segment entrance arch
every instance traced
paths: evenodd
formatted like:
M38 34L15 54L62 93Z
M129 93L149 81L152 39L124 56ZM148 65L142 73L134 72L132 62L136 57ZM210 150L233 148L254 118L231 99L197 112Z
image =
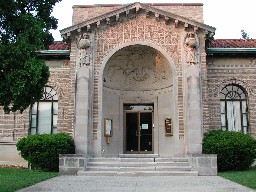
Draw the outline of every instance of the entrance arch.
M161 147L169 144L173 146L177 137L166 138L164 132L164 118L170 118L177 119L177 89L176 72L174 62L166 52L158 46L143 42L137 43L133 42L121 46L114 49L104 58L99 75L99 114L99 120L98 124L101 131L101 147L104 152L102 156L116 156L121 153L136 152L147 152L160 154L163 156L172 156L175 152L175 146L172 150ZM125 112L125 105L149 105L153 106L152 117L152 122L139 125L138 135L141 128L152 130L152 140L148 140L148 145L153 145L152 148L146 146L145 142L140 144L144 146L144 151L135 149L128 150L127 137L128 131ZM113 135L110 139L110 143L107 143L103 133L104 128L103 123L105 118L113 120ZM175 127L178 127L178 121L175 121ZM141 142L142 138L137 141ZM138 114L142 112L141 110Z

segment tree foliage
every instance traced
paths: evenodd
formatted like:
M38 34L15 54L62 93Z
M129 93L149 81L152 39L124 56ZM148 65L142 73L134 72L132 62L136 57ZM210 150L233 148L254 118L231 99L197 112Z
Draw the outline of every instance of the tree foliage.
M49 76L49 70L43 61L37 58L37 50L47 49L54 40L49 30L57 28L57 19L51 16L51 13L54 5L62 0L6 0L4 1L0 1L0 106L4 107L5 112L18 111L22 112L31 104L40 99L42 94L44 85L46 84Z
M241 30L241 34L242 38L246 40L246 39L250 39L249 35L243 30Z

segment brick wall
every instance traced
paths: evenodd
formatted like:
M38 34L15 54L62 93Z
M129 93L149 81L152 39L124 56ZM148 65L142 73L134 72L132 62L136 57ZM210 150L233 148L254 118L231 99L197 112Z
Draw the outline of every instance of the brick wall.
M163 4L165 5L157 4L151 6L159 9L188 18L203 23L203 5L201 4L187 4L189 5L183 4ZM77 5L79 6L73 6L73 12L72 25L75 25L82 22L112 11L118 9L125 7L127 5L120 5L100 6L81 6Z
M59 98L58 128L58 132L67 132L73 135L74 111L75 85L75 75L74 71L69 68L69 60L49 60L45 62L50 68L50 76L49 80L47 84L52 87L57 91ZM0 142L10 142L15 141L22 137L27 136L29 131L29 109L26 109L21 115L19 112L7 114L5 114L2 107L0 107Z
M209 101L208 103L209 107L209 129L216 129L216 128L220 129L221 125L220 112L220 98L219 94L222 89L227 85L232 83L237 84L243 87L246 91L248 95L248 110L250 133L256 137L256 91L255 93L256 87L256 68L255 66L256 62L256 58L246 57L237 57L233 56L231 57L225 56L219 57L207 56L207 66L208 66L207 70Z
M29 110L25 110L22 115L19 112L7 114L4 113L3 108L4 107L0 107L0 142L10 142L15 141L19 138L24 136L28 134L29 120Z
M161 9L167 12L168 12L185 17L195 21L203 23L204 22L203 17L203 8L202 3L200 6L199 4L197 5L195 4L194 6L193 4L189 5L189 6L176 4L177 5L163 6L152 6L158 9Z
M123 5L119 5L121 6L107 6L103 7L99 6L73 6L73 12L72 25L75 25L82 22L86 20L88 20L101 15L112 11L121 8L125 6Z

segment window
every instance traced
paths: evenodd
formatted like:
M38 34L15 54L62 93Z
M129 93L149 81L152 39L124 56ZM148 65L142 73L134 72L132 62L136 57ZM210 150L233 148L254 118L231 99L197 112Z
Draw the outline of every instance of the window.
M221 98L221 125L222 129L232 131L242 131L243 133L247 133L248 131L248 123L247 118L248 118L247 114L248 110L247 103L247 97L244 90L241 86L232 84L228 85L222 89L220 94Z
M45 87L42 99L38 102L35 103L31 108L30 135L37 134L49 134L56 133L57 131L58 110L58 96L55 90L50 87Z

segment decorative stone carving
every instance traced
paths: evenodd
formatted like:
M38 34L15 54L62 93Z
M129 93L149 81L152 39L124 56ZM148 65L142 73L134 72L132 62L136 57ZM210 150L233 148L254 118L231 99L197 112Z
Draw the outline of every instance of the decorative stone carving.
M90 45L90 40L88 39L81 39L79 42L78 48L79 47L81 49L87 49Z
M188 64L189 65L198 63L198 59L197 50L199 46L199 43L198 38L196 33L192 32L188 32L185 40L185 47L186 57L186 61Z
M175 64L176 69L176 73L178 77L178 83L181 87L182 83L182 71L181 64L179 61L180 56L179 49L179 43L180 35L179 28L175 27L174 23L167 25L163 22L160 22L153 18L150 18L150 11L147 11L146 15L140 15L139 13L137 19L129 20L120 24L114 25L110 28L106 28L103 30L100 29L97 35L96 44L97 50L95 54L96 63L94 70L94 83L96 94L94 94L93 115L94 120L93 125L93 133L95 137L97 137L98 119L99 108L98 107L98 93L99 79L100 69L103 62L104 56L108 54L112 50L121 45L127 42L137 41L148 42L156 45L163 48L170 56L173 60ZM183 109L183 94L182 90L178 90L179 99L178 101L180 118L179 123L179 136L184 137ZM105 76L106 82L103 82L104 88L107 88L108 80ZM107 64L104 70L104 74L107 74ZM150 94L151 90L145 92L145 94ZM144 81L139 82L135 81L133 82L139 83L143 83ZM119 16L117 14L116 19L118 20ZM111 90L114 90L113 87L111 87ZM177 26L179 24L177 19ZM125 91L122 92L125 94Z
M79 36L77 39L78 57L78 67L81 67L86 65L90 65L91 59L91 50L89 49L91 44L90 37L88 33L84 33L80 35Z

